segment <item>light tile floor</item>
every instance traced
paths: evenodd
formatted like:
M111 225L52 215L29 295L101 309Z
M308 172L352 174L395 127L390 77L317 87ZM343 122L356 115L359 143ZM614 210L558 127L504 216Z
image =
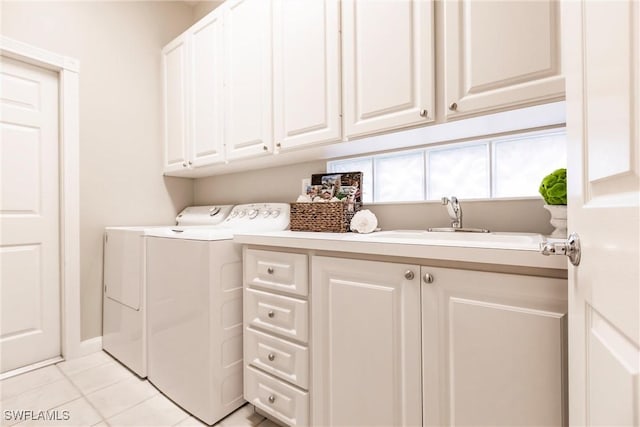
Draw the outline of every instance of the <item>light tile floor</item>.
M85 357L63 362L0 381L0 392L1 426L146 426L153 427L176 426L205 426L200 421L190 415L163 395L147 381L140 379L105 353L99 352ZM279 426L255 412L252 405L247 404L219 422L216 426L223 427L277 427ZM16 411L32 411L33 416L50 416L54 420L27 420Z

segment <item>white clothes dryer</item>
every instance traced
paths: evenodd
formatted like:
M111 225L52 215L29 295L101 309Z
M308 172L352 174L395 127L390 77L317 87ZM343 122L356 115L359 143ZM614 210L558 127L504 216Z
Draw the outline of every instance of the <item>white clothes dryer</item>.
M286 230L289 225L289 204L262 203L235 206L229 216L218 226L177 231L171 228L150 230L147 240L147 280L148 292L149 380L168 397L196 417L208 424L213 424L245 403L243 398L242 303L242 246L232 241L235 232Z
M146 258L145 237L152 229L164 229L168 226L135 226L133 227L107 227L104 234L103 277L103 349L142 378L147 377L146 298ZM220 224L229 214L233 206L201 206L187 207L177 217L177 229L197 228L199 226Z

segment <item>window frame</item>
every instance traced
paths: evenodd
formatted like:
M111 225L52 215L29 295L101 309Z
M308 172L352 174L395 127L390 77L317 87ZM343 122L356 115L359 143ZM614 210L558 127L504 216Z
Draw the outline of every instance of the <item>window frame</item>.
M496 151L495 146L501 142L536 139L546 136L555 137L561 135L566 136L566 127L554 127L554 128L481 138L469 141L432 144L418 148L400 149L362 156L354 156L330 159L326 163L326 172L332 172L331 165L351 160L368 160L371 165L372 174L371 183L371 201L362 199L366 205L391 205L395 204L440 203L440 199L430 199L431 193L431 185L429 177L429 164L431 152L449 150L468 147L485 145L487 164L487 192L489 196L485 198L465 198L464 201L494 201L529 200L540 199L538 195L497 197L496 182L497 170ZM422 191L422 199L406 201L376 201L376 159L400 156L417 152L422 152L423 173L424 179Z

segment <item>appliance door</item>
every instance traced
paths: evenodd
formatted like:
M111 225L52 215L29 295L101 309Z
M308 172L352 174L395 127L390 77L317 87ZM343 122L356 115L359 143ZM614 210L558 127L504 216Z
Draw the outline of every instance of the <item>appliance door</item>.
M125 305L134 310L139 310L141 305L141 299L142 285L144 281L144 230L107 228L105 232L104 253L104 284L106 297Z

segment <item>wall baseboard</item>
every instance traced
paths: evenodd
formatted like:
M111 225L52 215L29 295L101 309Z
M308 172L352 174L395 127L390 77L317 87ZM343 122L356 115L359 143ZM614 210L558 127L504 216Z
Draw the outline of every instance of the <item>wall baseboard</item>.
M79 346L78 351L73 357L80 357L84 356L101 351L102 351L102 336L98 336L93 338L81 341Z

